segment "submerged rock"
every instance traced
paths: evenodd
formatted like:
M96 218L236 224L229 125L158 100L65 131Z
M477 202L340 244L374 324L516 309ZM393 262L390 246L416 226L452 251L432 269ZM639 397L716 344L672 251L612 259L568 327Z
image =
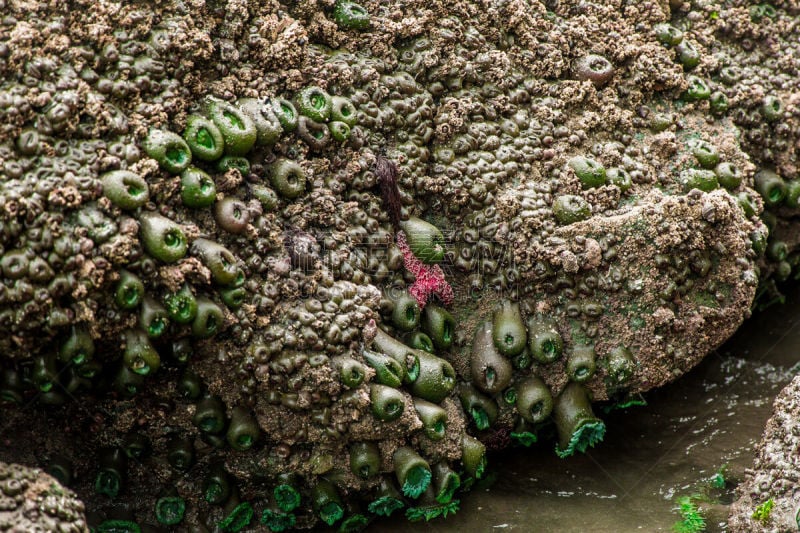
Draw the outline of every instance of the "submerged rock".
M629 405L635 395L676 379L726 339L748 315L760 279L787 279L795 268L792 239L768 237L768 225L793 236L787 221L796 207L797 101L790 82L798 67L792 35L798 9L789 3L752 15L744 2L670 7L664 2L379 2L163 2L158 5L73 1L67 14L43 1L0 2L0 200L0 395L4 402L4 429L31 443L13 458L33 463L63 453L80 466L74 485L102 520L112 502L124 502L141 522L205 524L234 532L259 519L270 530L311 526L319 520L351 529L406 506L409 519L430 518L457 510L456 491L483 475L486 449L558 436L557 453L563 457L597 444L606 429L590 402ZM40 405L35 418L17 406Z

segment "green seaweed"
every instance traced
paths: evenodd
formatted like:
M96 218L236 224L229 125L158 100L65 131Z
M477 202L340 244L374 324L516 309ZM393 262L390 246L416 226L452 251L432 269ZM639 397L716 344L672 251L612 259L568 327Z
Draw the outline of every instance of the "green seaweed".
M771 513L774 507L774 503L775 503L773 498L770 498L759 505L758 505L754 511L751 516L753 518L759 522L763 525L767 525L770 521L771 517Z
M706 522L701 510L699 509L694 501L700 495L686 496L679 497L676 501L677 505L676 509L681 517L681 519L673 524L672 529L675 533L700 533L706 531Z

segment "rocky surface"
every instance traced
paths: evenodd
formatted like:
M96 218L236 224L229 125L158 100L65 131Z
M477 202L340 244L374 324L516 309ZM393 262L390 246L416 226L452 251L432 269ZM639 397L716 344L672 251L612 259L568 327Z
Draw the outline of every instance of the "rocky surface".
M75 466L74 486L101 520L116 516L115 501L141 522L169 524L162 504L187 503L185 522L237 530L254 509L271 529L325 521L357 528L390 500L407 507L412 520L444 514L458 506L451 490L482 474L484 450L559 434L557 453L567 455L597 443L606 429L591 411L590 400L626 403L634 395L677 378L728 337L748 314L758 285L768 298L796 267L791 220L797 205L798 100L792 81L797 75L797 5L787 1L756 9L743 2L422 2L295 2L195 1L148 4L72 1L67 12L46 2L0 0L0 333L5 435L25 435L26 449L0 449L20 462L47 463L64 454ZM286 486L302 495L299 507L279 496Z
M738 499L732 506L728 525L734 532L759 531L796 531L800 526L800 438L800 376L798 376L780 393L774 404L774 414L767 423L763 436L756 448L756 458L754 467L746 472L744 479L737 488Z
M52 477L37 469L0 462L0 531L12 533L45 532L83 533L88 531L84 515L84 506L73 491L65 488Z

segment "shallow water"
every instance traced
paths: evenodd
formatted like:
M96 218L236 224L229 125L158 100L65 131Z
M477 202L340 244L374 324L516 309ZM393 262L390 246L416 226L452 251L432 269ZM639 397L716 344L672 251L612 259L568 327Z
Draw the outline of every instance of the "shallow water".
M599 532L670 531L678 516L673 509L675 497L699 492L722 465L728 464L728 479L740 479L744 469L752 466L754 444L759 440L776 394L800 369L800 291L795 291L787 304L771 308L750 318L732 339L676 383L645 395L648 405L605 415L607 430L605 441L585 455L561 460L552 452L553 442L541 443L527 449L515 449L490 458L490 471L497 475L489 487L475 490L463 497L459 514L412 527L416 531L452 531ZM707 511L708 532L723 531L727 508L719 504ZM369 530L377 532L410 531L408 523L381 523Z

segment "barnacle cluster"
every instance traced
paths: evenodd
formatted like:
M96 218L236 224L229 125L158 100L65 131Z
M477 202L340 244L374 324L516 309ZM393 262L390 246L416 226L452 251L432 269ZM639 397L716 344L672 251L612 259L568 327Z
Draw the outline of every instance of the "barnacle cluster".
M258 522L273 532L323 522L350 531L402 509L411 521L446 515L458 509L457 494L484 474L487 449L557 439L556 453L564 458L598 443L606 430L591 404L628 405L636 394L675 379L728 337L747 315L758 284L770 296L797 266L790 217L800 195L797 178L798 104L789 84L799 56L790 40L798 8L784 1L754 15L745 3L583 2L403 2L307 0L282 4L238 0L158 4L74 0L68 13L45 2L0 0L0 354L0 390L9 429L31 424L33 444L22 461L39 462L90 502L92 526L135 529L137 522L238 531ZM41 429L55 424L65 433L51 439ZM21 407L34 402L39 416L29 419Z

